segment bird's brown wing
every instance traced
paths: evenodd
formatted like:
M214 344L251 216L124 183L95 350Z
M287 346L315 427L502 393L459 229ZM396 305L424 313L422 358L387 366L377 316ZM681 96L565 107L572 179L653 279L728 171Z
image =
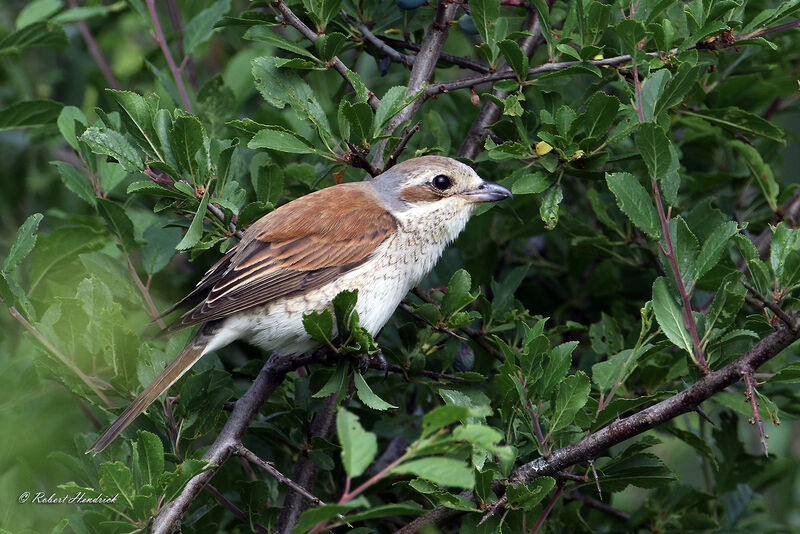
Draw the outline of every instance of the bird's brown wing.
M206 273L193 291L171 309L187 304L195 305L167 330L172 331L224 317L286 296L297 295L322 286L370 259L377 249L397 227L397 220L378 203L364 183L338 185L304 196L273 211L252 225L247 231L243 239Z

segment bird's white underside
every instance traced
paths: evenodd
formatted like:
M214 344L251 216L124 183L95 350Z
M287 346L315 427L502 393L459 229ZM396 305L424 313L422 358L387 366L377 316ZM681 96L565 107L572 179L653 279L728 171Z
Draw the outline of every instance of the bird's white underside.
M260 309L246 310L226 318L204 349L203 354L216 350L240 339L283 355L302 354L319 346L305 331L302 322L303 314L330 306L331 300L341 291L359 289L356 307L362 326L375 336L384 326L408 291L431 270L448 244L455 239L465 226L473 210L463 206L434 203L414 210L414 217L409 217L402 213L396 215L400 224L399 230L384 242L369 261L309 295L301 295L270 302Z

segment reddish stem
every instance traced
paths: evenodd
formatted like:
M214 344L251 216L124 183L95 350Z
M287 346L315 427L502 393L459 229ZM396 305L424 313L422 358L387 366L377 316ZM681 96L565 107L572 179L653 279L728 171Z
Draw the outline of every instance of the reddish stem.
M180 72L168 48L165 36L162 30L155 5L155 0L145 0L154 25L155 39L159 45L164 55L170 70L174 78L185 109L188 113L193 113L192 107Z

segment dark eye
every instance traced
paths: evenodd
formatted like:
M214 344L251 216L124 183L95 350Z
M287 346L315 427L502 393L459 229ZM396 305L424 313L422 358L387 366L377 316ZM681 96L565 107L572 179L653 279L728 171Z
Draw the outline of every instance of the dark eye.
M434 177L432 181L432 185L438 190L443 191L449 188L452 184L451 179L445 175L441 174Z

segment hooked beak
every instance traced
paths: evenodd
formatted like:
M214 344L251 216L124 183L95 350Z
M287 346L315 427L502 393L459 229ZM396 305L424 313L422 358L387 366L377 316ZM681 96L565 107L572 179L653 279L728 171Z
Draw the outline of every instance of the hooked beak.
M460 193L472 202L478 203L498 201L513 197L512 193L506 188L495 183L488 182L484 182L475 189L474 189Z

